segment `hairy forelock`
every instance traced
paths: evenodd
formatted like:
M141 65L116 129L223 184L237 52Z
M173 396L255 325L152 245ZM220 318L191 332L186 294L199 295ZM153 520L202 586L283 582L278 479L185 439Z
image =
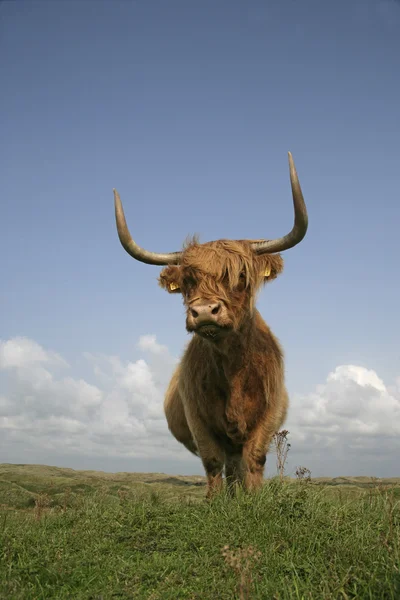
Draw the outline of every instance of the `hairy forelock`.
M242 305L239 288L243 290L244 285L246 289L246 295L253 306L257 291L263 283L275 279L283 269L283 260L280 254L271 254L257 255L252 248L252 242L260 240L221 240L200 244L195 236L187 240L183 247L180 264L168 266L160 272L159 282L161 286L171 293L182 292L187 299L189 291L195 290L195 297L201 297L205 299L219 299L230 305Z
M208 280L214 280L217 284L224 281L231 289L236 288L239 282L242 272L245 276L246 280L246 287L254 288L256 283L255 279L260 279L260 273L257 273L257 261L253 251L249 242L244 242L232 240L220 240L203 244L199 244L196 239L186 244L182 255L181 264L182 271L192 272L204 277Z

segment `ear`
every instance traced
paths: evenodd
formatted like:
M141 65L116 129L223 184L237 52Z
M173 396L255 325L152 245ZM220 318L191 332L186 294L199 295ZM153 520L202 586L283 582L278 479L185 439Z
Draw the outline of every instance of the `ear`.
M273 280L283 271L284 263L283 259L280 254L266 254L260 256L259 259L262 275L264 279L264 283L266 283Z
M160 286L166 290L170 293L180 293L180 266L168 266L161 271L158 281Z

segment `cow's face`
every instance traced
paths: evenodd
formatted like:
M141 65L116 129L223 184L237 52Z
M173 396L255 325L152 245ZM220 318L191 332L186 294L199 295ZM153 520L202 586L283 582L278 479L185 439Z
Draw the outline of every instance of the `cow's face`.
M256 255L251 248L251 242L242 241L222 240L201 245L195 242L188 245L183 252L179 266L168 266L161 272L159 280L161 286L169 292L182 294L186 311L186 329L212 341L217 341L232 331L237 331L253 310L256 292L262 284L275 278L283 270L283 260L279 254Z

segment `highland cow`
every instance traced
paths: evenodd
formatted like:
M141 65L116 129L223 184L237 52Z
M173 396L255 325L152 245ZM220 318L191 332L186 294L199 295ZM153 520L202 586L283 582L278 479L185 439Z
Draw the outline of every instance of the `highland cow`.
M295 219L292 232L276 240L220 240L201 244L194 238L179 252L160 254L146 251L135 243L129 232L118 193L114 190L116 221L120 241L125 250L135 259L150 264L167 266L160 272L159 285L170 293L181 293L186 311L186 330L193 335L171 380L165 396L164 409L169 429L176 439L201 459L207 476L207 497L222 488L224 468L229 490L233 492L237 484L242 484L245 489L258 489L262 484L266 457L273 435L283 425L288 409L288 395L285 387L283 353L278 341L255 307L256 292L263 284L276 278L283 271L283 260L279 253L296 245L305 237L308 224L307 212L293 160L289 152L289 164Z

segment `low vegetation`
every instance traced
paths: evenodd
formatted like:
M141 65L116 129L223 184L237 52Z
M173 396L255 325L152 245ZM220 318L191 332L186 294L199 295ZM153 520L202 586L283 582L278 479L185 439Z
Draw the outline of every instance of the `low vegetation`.
M103 600L116 598L157 600L276 599L400 599L400 479L374 480L369 478L311 479L307 469L299 468L295 481L281 476L266 481L262 490L253 496L243 493L233 500L222 495L211 502L204 501L205 483L204 477L170 477L159 474L112 474L30 465L0 465L0 599L82 599Z

